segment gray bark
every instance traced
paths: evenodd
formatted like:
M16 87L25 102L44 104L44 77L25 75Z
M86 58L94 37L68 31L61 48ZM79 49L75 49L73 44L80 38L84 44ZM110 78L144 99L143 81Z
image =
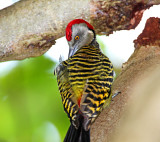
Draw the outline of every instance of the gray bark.
M119 75L114 82L113 87L113 93L120 91L121 93L113 99L109 108L105 108L93 125L91 131L91 141L94 142L144 142L149 142L153 141L155 142L159 142L160 137L158 132L159 132L160 125L159 120L160 116L159 109L159 96L160 92L159 85L160 72L159 74L160 66L160 19L158 18L150 18L147 22L144 30L135 42L135 51L129 59L123 66L122 71Z
M118 0L113 1L105 0L74 0L40 0L42 1L34 0L22 0L11 6L0 11L0 61L15 60L26 59L24 58L39 56L46 52L51 46L55 44L55 40L65 35L65 28L68 23L72 20L76 18L82 18L86 20L91 23L94 27L97 34L105 34L107 35L117 30L121 30L135 28L139 22L141 18L144 9L148 8L153 5L160 3L160 0L126 0L122 1Z

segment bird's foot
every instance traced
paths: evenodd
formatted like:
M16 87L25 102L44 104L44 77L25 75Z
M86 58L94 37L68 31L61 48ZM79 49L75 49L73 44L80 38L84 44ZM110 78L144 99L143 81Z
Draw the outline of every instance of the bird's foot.
M119 92L117 92L112 95L112 99L117 96L117 95L121 93L122 92L117 91Z

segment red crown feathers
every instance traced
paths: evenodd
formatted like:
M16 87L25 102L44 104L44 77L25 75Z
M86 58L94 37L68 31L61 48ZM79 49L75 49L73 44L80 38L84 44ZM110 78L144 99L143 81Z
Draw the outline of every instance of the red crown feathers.
M67 25L66 30L66 39L69 41L71 41L72 37L72 26L75 24L85 23L88 27L89 29L93 30L94 29L93 26L86 21L82 19L77 19L73 20Z

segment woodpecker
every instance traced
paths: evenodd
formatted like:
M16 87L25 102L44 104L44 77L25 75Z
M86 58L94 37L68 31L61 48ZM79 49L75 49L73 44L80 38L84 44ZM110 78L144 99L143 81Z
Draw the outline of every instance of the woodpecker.
M60 63L55 70L57 75L57 80L65 112L66 112L70 120L71 124L65 137L64 142L90 142L90 128L92 124L98 116L105 106L109 106L112 98L111 88L113 80L113 66L108 57L107 57L102 53L96 40L96 35L93 26L86 21L82 19L76 19L71 21L66 28L66 38L68 42L69 46L69 50L68 59Z

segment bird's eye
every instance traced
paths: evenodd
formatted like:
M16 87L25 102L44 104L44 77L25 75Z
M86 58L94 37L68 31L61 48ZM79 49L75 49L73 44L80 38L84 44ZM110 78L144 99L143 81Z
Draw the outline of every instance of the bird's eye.
M77 36L76 35L75 40L78 40L79 38L79 36Z

